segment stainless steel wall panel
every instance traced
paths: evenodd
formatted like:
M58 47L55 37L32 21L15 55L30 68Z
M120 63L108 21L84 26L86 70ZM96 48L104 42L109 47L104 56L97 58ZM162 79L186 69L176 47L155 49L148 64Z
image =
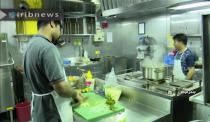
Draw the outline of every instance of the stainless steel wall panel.
M136 18L123 20L117 19L119 20L111 20L107 21L109 25L108 24L108 28L104 29L105 37L105 42L101 43L95 43L91 41L94 37L88 38L90 37L83 37L84 41L84 47L87 51L90 57L95 57L95 50L99 50L101 52L101 56L124 56L128 58L128 68L135 68L137 52L136 50L137 44L138 46L139 39L142 35L138 35L138 23L143 22L145 22L146 28L146 35L150 36L155 43L159 43L166 46L167 42L167 32L169 31L168 20L168 16L166 15L156 15L158 16L153 16L142 18ZM77 47L74 47L70 44L60 48L59 48L62 57L66 58L70 57L77 56ZM113 42L108 44L107 40L107 32L112 32L113 34Z

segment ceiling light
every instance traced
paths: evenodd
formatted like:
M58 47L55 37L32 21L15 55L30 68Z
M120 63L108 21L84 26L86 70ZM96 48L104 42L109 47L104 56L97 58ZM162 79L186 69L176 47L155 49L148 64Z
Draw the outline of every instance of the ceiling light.
M194 3L183 5L172 7L169 9L180 10L192 8L201 7L202 6L206 6L210 5L210 2L206 2L208 1L204 2L200 2Z
M188 12L191 13L196 13L209 12L210 10L210 9L203 9L199 10L195 10Z

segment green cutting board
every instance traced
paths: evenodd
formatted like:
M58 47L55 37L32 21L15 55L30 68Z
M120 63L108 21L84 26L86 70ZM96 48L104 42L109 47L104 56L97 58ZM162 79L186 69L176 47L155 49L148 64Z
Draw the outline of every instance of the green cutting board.
M125 110L124 107L117 103L115 104L115 108L114 110L110 110L108 105L106 105L106 99L103 97L96 94L92 92L88 92L90 93L84 93L83 96L85 98L84 103L87 103L88 106L85 106L81 105L75 108L73 108L73 111L77 114L83 118L88 121L90 121L104 117L115 113L121 112Z

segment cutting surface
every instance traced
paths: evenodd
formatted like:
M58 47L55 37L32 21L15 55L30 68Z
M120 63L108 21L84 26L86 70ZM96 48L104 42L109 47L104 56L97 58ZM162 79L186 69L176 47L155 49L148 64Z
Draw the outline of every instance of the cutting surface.
M109 115L123 111L124 111L124 107L117 103L115 104L115 108L114 110L110 110L108 105L105 104L106 100L105 98L94 93L90 92L91 93L84 93L83 95L85 99L82 105L79 106L73 109L74 112L83 118L88 121L101 118Z

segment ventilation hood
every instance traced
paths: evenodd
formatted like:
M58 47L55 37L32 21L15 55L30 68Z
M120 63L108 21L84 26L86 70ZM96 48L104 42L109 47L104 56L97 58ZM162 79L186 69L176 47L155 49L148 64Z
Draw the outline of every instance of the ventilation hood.
M166 11L167 8L179 5L191 3L206 1L209 1L207 0L130 0L101 0L102 16L105 17L110 17L114 16L121 17L131 17L137 15L145 15L153 13L163 12Z

